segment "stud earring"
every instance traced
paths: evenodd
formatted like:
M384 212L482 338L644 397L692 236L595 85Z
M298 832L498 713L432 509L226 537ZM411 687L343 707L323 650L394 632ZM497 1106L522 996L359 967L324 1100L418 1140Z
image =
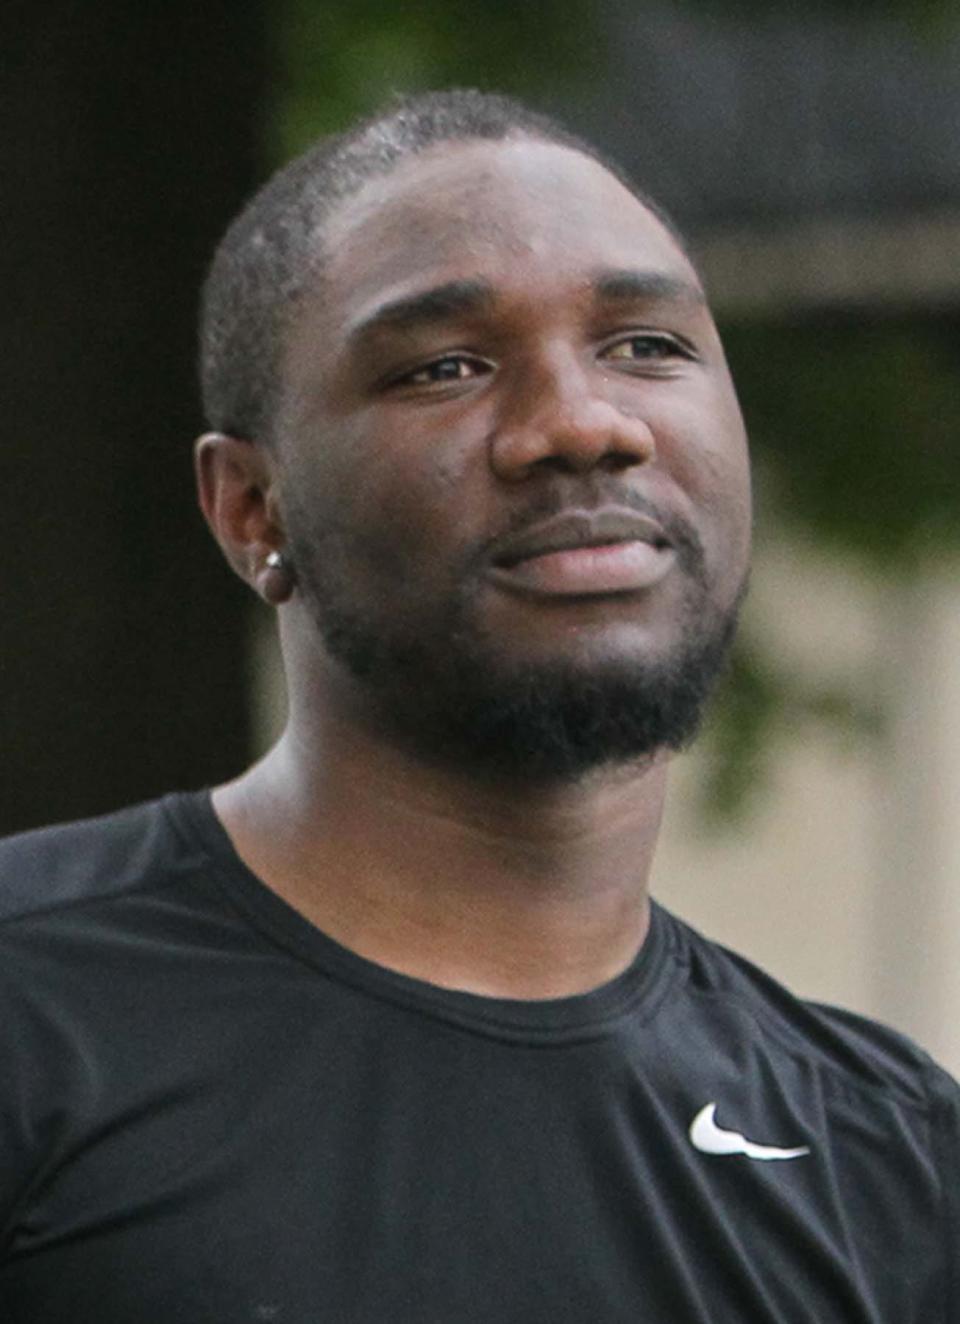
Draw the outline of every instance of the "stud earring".
M268 553L257 577L257 589L265 601L271 605L278 606L285 602L291 597L295 584L295 575L292 565L284 553L278 550L273 550Z

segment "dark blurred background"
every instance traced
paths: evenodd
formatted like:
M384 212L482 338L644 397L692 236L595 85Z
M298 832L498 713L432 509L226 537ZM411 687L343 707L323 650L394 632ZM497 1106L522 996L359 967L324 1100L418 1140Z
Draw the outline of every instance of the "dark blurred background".
M289 153L398 91L461 83L516 92L562 117L620 157L691 235L714 297L756 445L762 540L773 527L883 578L914 583L953 552L958 541L960 296L960 35L953 5L900 1L877 9L839 0L792 3L452 0L396 5L367 0L166 0L165 4L9 0L0 12L3 210L2 283L4 597L0 654L0 830L92 813L176 787L199 786L239 771L258 739L251 717L253 603L222 566L192 499L190 442L202 426L193 371L196 294L216 239L246 194ZM711 813L732 814L763 782L764 756L778 723L828 722L872 740L883 720L869 686L813 682L772 659L759 626L748 623L723 704L718 705L704 802Z

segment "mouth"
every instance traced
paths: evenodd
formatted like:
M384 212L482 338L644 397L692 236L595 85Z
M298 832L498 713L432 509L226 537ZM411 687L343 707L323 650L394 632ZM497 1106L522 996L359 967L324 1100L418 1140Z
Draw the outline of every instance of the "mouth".
M610 507L597 510L578 510L555 516L504 540L494 548L492 577L502 586L544 597L586 596L633 593L649 589L667 575L676 561L675 548L661 524L651 517L620 507Z

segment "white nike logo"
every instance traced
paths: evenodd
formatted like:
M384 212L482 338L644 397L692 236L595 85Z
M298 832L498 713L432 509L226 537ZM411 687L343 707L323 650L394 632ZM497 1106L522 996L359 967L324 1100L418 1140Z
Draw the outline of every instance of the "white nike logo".
M695 1148L704 1153L715 1155L742 1155L759 1160L781 1160L797 1158L809 1154L811 1150L806 1146L784 1148L752 1142L739 1133L721 1128L715 1121L717 1103L709 1102L697 1114L689 1127L689 1137Z

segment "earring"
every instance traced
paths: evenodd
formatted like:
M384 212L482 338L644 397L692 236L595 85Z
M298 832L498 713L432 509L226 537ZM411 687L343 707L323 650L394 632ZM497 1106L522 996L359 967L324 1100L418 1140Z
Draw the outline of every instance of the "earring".
M295 576L292 566L284 553L278 550L273 550L268 553L257 577L257 589L265 601L271 605L278 606L287 601L292 595L295 585Z

